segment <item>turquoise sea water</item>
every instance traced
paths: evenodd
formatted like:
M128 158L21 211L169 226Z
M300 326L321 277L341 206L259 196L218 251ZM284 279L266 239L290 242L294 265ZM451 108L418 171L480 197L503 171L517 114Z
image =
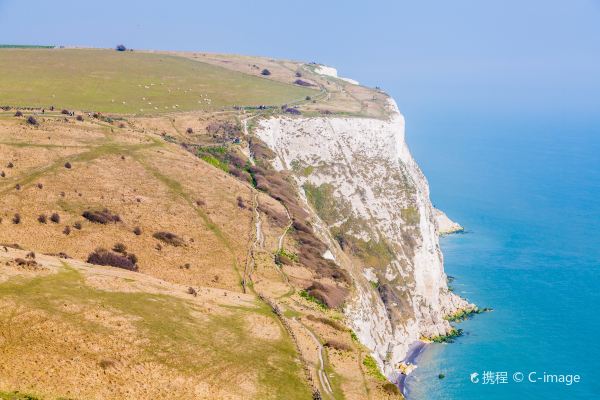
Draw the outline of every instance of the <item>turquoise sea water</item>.
M600 117L549 115L475 115L455 113L451 116L435 115L412 124L407 115L407 139L415 157L429 179L433 202L466 227L467 233L442 239L446 272L456 278L452 285L456 292L481 306L494 307L493 312L480 315L459 325L466 333L453 344L430 345L419 360L420 367L407 380L409 399L600 399ZM569 386L560 383L528 382L528 374L534 370L542 378L544 373L581 375L581 382ZM507 372L508 383L482 385L484 371ZM516 372L523 372L524 382L516 383L511 376ZM470 376L474 371L480 374L478 383L471 383ZM444 379L437 379L440 373L446 374Z

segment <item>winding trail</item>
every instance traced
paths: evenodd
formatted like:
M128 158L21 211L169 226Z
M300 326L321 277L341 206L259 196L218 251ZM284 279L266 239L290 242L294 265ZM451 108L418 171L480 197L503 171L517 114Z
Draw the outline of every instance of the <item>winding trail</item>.
M313 340L317 346L318 350L319 361L318 376L321 386L327 394L335 399L331 385L326 373L325 368L325 363L323 354L324 352L324 348L321 343L317 337L310 328L308 328L305 324L293 317L292 319L300 324L306 331Z

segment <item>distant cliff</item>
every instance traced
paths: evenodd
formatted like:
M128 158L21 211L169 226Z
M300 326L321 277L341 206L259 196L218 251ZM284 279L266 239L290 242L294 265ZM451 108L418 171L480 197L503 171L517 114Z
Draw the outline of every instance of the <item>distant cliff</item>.
M393 100L388 99L388 119L353 117L274 117L261 120L255 132L278 155L273 163L276 169L291 171L309 209L314 213L315 225L336 262L350 273L354 288L344 310L349 324L363 344L368 347L386 375L393 380L398 373L397 365L405 356L410 344L424 337L433 337L447 334L451 328L445 317L461 309L470 307L469 303L448 290L438 238L439 231L435 218L436 212L430 201L427 180L412 157L405 141L404 120Z

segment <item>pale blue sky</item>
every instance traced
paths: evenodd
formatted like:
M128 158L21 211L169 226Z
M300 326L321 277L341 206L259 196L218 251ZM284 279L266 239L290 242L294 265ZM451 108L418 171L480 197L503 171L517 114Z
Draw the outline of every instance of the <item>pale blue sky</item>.
M591 112L599 108L600 76L600 2L596 0L555 1L551 0L489 1L473 0L437 1L270 1L172 1L162 2L105 0L101 2L0 0L0 42L26 44L82 45L108 47L121 43L133 48L195 50L263 55L326 63L337 67L344 74L370 85L380 85L395 97L405 114L452 108L489 110L496 109L554 112L581 110Z

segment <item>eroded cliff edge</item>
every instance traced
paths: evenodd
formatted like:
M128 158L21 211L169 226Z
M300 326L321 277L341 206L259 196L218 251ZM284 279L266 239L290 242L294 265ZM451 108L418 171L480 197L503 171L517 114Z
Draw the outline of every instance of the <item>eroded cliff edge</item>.
M452 328L444 317L473 306L448 290L433 207L430 200L428 183L409 151L404 136L404 119L393 100L388 99L388 118L382 119L355 117L322 116L312 117L273 117L261 120L254 132L278 155L273 162L274 169L291 171L308 208L313 211L316 231L329 248L325 258L331 258L350 273L353 283L352 292L344 307L348 322L362 343L368 347L386 375L393 381L398 374L397 365L405 356L410 344L424 337L433 337L447 334Z

